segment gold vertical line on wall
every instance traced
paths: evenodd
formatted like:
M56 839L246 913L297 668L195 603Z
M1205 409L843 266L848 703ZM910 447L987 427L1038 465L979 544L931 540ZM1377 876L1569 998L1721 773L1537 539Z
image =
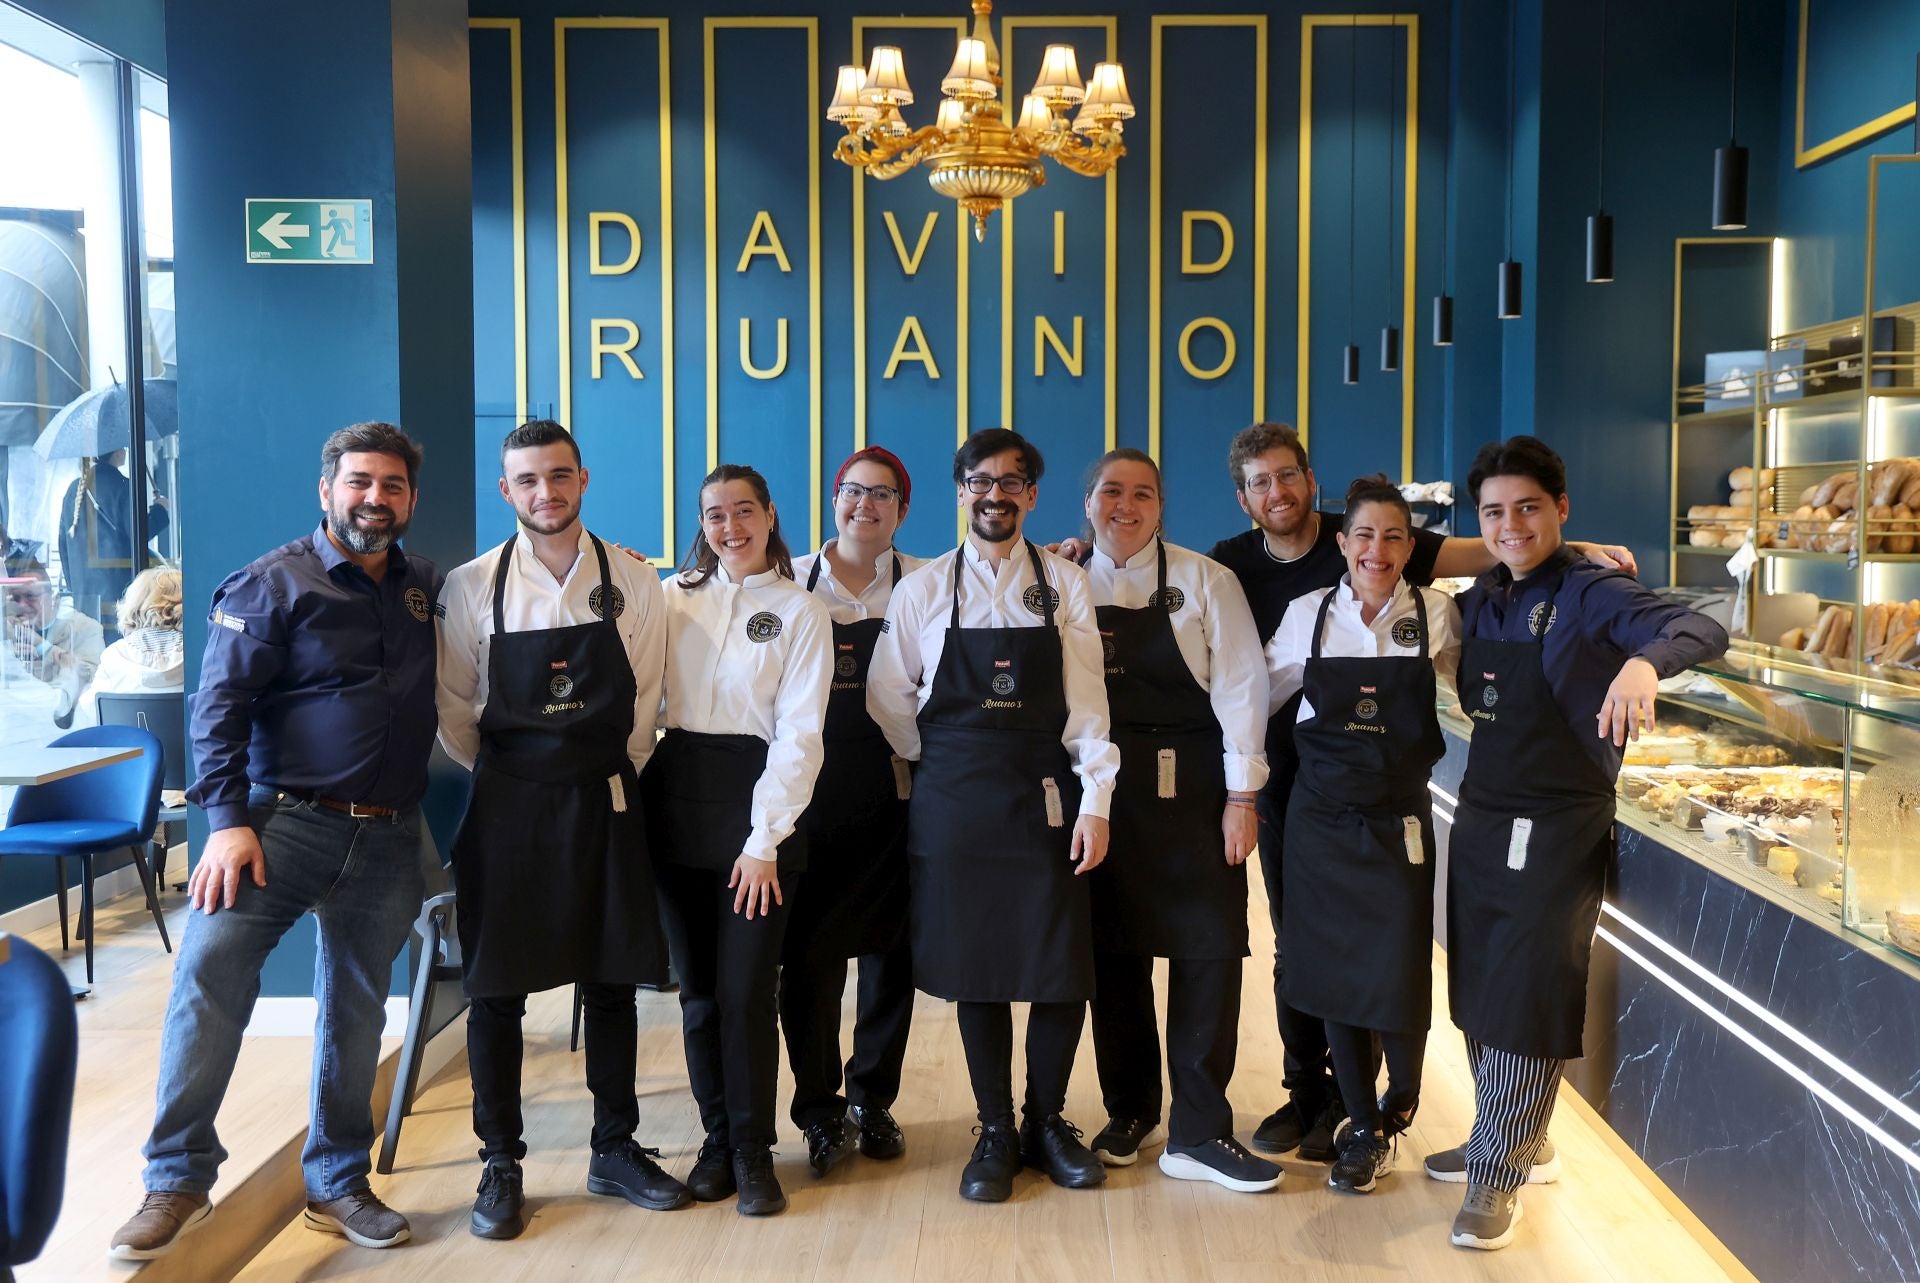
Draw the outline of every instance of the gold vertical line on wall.
M1805 144L1808 30L1810 13L1810 0L1800 0L1798 18L1795 130L1796 168L1803 168L1914 120L1920 99L1895 108L1863 124L1809 148Z
M670 50L668 19L660 18L593 17L554 19L555 94L557 287L560 366L560 422L571 431L571 361L566 98L566 31L576 29L654 31L657 42L659 161L659 207L661 271L662 521L664 548L661 560L668 565L674 563L674 386L673 259Z
M1148 378L1148 454L1158 464L1161 456L1162 305L1162 204L1161 91L1164 18L1157 15L1152 18L1149 78L1149 225Z
M1104 252L1104 448L1111 451L1116 442L1117 408L1116 318L1117 314L1117 171L1110 170L1105 177ZM1003 84L1003 110L1010 121L1018 118L1011 77L1015 31L1020 29L1085 28L1104 32L1106 39L1105 61L1117 61L1117 16L1033 16L1003 17L1000 42ZM1015 350L1014 268L1015 202L1006 203L1002 211L1002 354L1001 425L1013 425Z
M528 333L526 267L526 230L524 164L524 113L521 20L517 18L469 18L469 30L505 30L509 40L514 277L515 369L516 425L528 419Z
M820 547L822 531L822 498L821 322L819 130L812 115L818 100L818 18L809 17L711 17L703 20L706 267L707 401L707 469L719 464L718 234L717 230L716 35L717 30L793 30L806 32L807 102L800 116L808 122L808 277L809 339L808 362L809 450L809 546Z
M1405 135L1402 335L1412 336L1416 295L1418 184L1418 15L1368 14L1318 14L1302 16L1297 318L1297 366L1296 427L1304 444L1310 440L1310 352L1312 133L1312 64L1315 30L1324 27L1347 29L1385 26L1406 28L1407 45ZM1402 343L1401 479L1412 481L1415 408L1414 345L1408 337Z

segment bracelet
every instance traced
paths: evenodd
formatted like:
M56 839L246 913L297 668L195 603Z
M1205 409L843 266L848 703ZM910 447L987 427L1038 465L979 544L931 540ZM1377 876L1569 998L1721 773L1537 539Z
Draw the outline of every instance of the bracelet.
M1255 801L1236 798L1229 796L1226 805L1234 807L1239 807L1252 810L1258 810Z

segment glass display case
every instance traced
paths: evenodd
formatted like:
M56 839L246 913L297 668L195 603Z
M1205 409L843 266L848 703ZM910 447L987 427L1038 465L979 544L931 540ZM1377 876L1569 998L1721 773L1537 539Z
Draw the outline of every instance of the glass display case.
M1816 658L1774 647L1738 643L1725 657L1662 683L1660 722L1655 732L1630 745L1618 781L1621 821L1803 913L1920 960L1920 673Z

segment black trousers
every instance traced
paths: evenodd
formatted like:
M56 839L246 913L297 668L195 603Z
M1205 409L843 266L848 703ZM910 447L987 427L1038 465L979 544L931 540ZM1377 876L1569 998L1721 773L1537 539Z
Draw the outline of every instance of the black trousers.
M1283 1084L1309 1120L1337 1096L1325 1027L1319 1018L1297 1011L1285 1001L1283 951L1281 941L1284 869L1283 846L1284 819L1294 772L1277 767L1257 799L1259 857L1275 940L1273 987L1278 1028L1283 1044Z
M914 993L910 945L905 939L892 951L860 957L852 1056L842 1066L840 1037L842 1000L848 975L845 959L791 959L783 966L779 1001L780 1017L795 1085L790 1118L802 1129L846 1115L848 1105L890 1107L898 1095L911 1022Z
M1174 1143L1195 1145L1232 1135L1233 1117L1226 1090L1235 1066L1242 971L1240 959L1170 959L1169 968L1166 1060L1173 1091L1168 1133ZM1093 1041L1104 1104L1110 1118L1156 1121L1161 1117L1162 1091L1161 1052L1152 985L1153 957L1096 952L1096 995L1091 1004Z
M774 1144L779 1045L777 997L781 951L788 913L785 906L775 905L768 916L749 919L733 910L734 891L727 887L729 874L662 863L656 865L657 886L672 959L679 982L689 1079L705 1132L733 1146ZM782 874L781 889L790 904L802 875Z
M1012 1082L1013 1037L1011 1003L957 1002L958 1024L977 1107L977 1117L982 1124L1009 1126L1013 1125ZM1086 1003L1029 1003L1026 1045L1027 1079L1024 1113L1035 1120L1059 1113L1064 1107L1073 1061L1085 1019Z
M1382 1131L1385 1113L1410 1114L1419 1103L1427 1033L1377 1032L1361 1027L1329 1022L1325 1026L1341 1094L1348 1115L1358 1127ZM1383 1052L1390 1082L1384 1100L1375 1098L1379 1061L1375 1048Z
M521 1091L523 1048L522 1025L527 995L471 998L468 1017L467 1040L473 1095L472 1117L482 1160L504 1155L517 1161L525 1156ZM593 1099L592 1151L598 1153L613 1149L634 1136L639 1118L635 1087L637 1040L636 986L585 982L580 985L583 1009L586 1081Z

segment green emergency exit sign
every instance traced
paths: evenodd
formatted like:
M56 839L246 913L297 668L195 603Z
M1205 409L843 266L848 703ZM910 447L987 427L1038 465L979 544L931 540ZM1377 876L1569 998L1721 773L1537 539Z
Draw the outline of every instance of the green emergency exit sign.
M284 199L252 198L246 199L247 260L257 263L368 264L373 261L373 224L370 200L349 198L329 199Z

